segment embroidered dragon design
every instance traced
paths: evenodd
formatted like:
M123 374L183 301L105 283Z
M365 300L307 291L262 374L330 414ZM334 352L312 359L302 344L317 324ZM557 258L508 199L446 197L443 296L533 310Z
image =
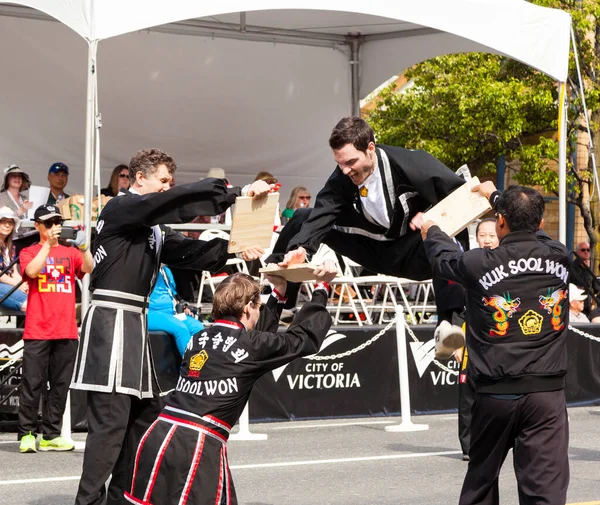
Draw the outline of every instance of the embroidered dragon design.
M505 336L507 332L509 325L508 319L515 313L520 305L520 298L511 299L509 294L505 297L498 295L494 295L488 298L483 297L482 301L486 306L490 306L496 310L493 314L493 319L496 324L496 328L490 330L490 336Z
M561 316L563 308L562 301L567 299L567 291L563 289L559 289L546 296L539 295L539 300L543 309L547 310L548 314L552 314L551 321L552 326L555 331L561 331L564 327L564 323ZM550 290L548 290L549 294Z

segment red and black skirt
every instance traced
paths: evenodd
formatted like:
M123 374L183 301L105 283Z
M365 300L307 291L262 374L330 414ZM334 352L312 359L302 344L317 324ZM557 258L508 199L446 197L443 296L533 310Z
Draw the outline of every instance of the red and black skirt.
M228 463L226 444L231 427L226 423L210 416L201 416L185 411L167 406L141 439L136 454L131 490L125 493L125 498L131 503L141 505L238 505Z

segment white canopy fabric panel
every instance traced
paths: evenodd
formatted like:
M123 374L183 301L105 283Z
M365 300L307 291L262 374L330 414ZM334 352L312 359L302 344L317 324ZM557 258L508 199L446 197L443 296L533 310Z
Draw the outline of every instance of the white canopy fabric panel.
M222 14L248 12L248 24L277 28L292 28L312 32L337 34L360 33L367 36L383 32L404 32L408 35L419 28L427 27L453 35L458 39L466 39L491 52L498 52L519 60L561 81L566 80L568 59L570 16L565 12L539 7L522 0L399 0L393 3L386 0L372 0L368 2L343 0L287 0L284 7L279 0L222 0L218 2L200 2L194 0L65 0L18 0L13 3L36 8L59 20L88 40L100 40L168 23L197 18L216 20ZM418 32L413 45L421 45L429 35ZM453 41L450 37L448 47L440 49L444 52L453 52ZM339 22L340 13L344 13L344 23ZM265 17L261 11L273 11ZM363 96L371 90L363 90Z
M259 170L272 171L283 183L282 198L286 199L293 185L303 184L316 193L335 165L326 141L336 120L349 113L350 88L347 55L331 49L201 38L142 32L103 41L98 56L100 110L102 114L101 153L102 183L106 185L112 168L120 163L127 163L136 150L143 147L159 147L173 155L178 163L177 184L199 180L212 167L222 167L234 185L250 182ZM48 167L55 161L63 161L72 168L67 192L83 193L87 43L62 24L36 20L0 17L0 40L9 41L13 51L0 51L0 66L3 70L0 114L3 119L0 137L0 169L15 162L31 175L34 184L45 185Z

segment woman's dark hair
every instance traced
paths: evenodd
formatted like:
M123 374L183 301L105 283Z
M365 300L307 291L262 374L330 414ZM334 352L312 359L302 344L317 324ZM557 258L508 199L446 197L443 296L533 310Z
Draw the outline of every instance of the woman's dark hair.
M1 187L0 192L5 192L8 188L8 181L10 176L16 175L20 175L22 178L22 183L20 188L19 193L23 192L29 189L30 185L31 185L29 177L27 174L21 171L15 171L13 172L9 171L5 176Z
M13 248L13 237L15 233L15 228L16 222L13 218L13 228L10 234L4 239L0 236L0 254L2 257L4 269L8 266L12 260ZM13 266L7 273L12 275L14 268Z
M339 121L333 130L329 139L329 144L332 149L336 150L341 148L348 144L352 144L359 151L365 152L371 142L375 142L374 133L372 129L364 119L357 117L345 117Z
M238 272L227 277L216 289L213 298L213 305L212 314L214 319L220 319L224 317L235 317L239 319L242 317L245 306L250 302L259 303L260 299L260 286L258 282L250 276L244 273Z
M480 227L483 223L490 222L496 223L496 218L487 218L483 219L477 224L475 232L475 236L477 236L479 231Z
M129 170L128 166L124 164L119 164L112 171L109 183L106 189L111 192L112 196L116 196L119 192L119 176L122 170Z
M516 185L509 187L501 193L496 203L496 212L502 215L506 221L511 232L520 231L535 233L539 230L544 213L545 205L543 198L539 192L531 188Z

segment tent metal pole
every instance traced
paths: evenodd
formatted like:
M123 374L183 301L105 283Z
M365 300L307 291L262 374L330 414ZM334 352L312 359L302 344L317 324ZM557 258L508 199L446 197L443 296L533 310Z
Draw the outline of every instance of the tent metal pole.
M351 84L351 115L356 117L360 116L360 106L359 83L360 61L359 48L360 50L360 43L357 35L351 39L350 44L351 51L350 56Z
M559 241L566 245L567 219L567 185L566 181L567 151L567 131L566 126L567 122L566 89L566 82L559 82L559 127L558 131L559 141L559 189Z
M91 203L93 199L93 174L95 151L95 123L96 119L95 115L96 105L95 107L96 70L95 66L97 50L97 41L88 41L87 87L86 118L85 167L84 208L84 221L87 245L91 243ZM83 278L82 285L82 303L81 310L82 320L85 315L89 306L90 295L89 292L89 274Z

